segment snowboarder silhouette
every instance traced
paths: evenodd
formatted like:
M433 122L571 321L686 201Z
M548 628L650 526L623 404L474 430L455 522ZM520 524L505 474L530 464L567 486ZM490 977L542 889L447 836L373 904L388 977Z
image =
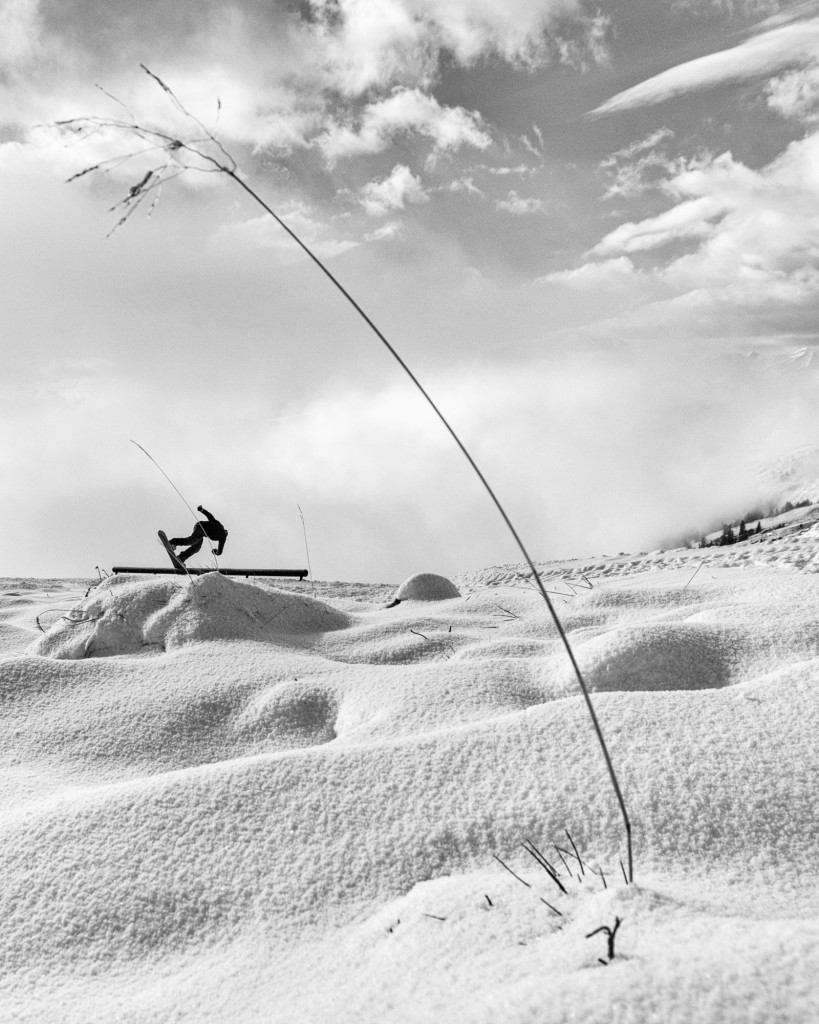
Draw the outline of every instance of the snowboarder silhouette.
M173 547L189 545L187 549L176 556L180 561L184 562L199 551L205 538L217 542L218 547L212 550L212 554L218 557L223 551L228 532L220 522L208 511L200 505L196 509L207 518L197 522L190 536L183 538L171 538L168 543Z

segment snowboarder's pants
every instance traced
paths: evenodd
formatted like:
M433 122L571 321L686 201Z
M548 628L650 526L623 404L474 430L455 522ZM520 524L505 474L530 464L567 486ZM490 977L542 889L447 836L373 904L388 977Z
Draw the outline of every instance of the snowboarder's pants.
M170 544L174 546L180 546L186 544L190 545L186 550L176 555L180 561L184 562L200 550L206 535L205 531L201 524L197 523L191 535L185 538L174 538L170 540Z

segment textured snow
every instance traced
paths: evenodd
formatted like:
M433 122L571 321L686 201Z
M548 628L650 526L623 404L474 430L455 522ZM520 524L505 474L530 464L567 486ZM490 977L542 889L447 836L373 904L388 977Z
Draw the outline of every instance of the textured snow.
M293 634L312 633L344 628L348 623L348 617L314 598L248 585L215 572L189 578L161 577L157 580L128 576L111 576L99 585L32 646L31 653L61 658L79 658L140 653L144 649L158 648L167 651L196 641L252 639L273 640Z
M536 1024L663 1021L806 1024L819 1018L818 776L819 692L819 586L816 527L791 521L759 543L547 563L542 571L594 699L634 825L635 885L625 885L623 826L585 704L544 604L521 565L477 570L453 578L459 597L386 608L392 585L240 582L213 574L192 578L123 577L91 586L74 581L0 581L0 685L4 741L0 749L0 962L0 1018L3 1022L369 1024L416 1022ZM561 873L564 894L521 844L533 841ZM621 918L614 961L606 962L606 934L586 935ZM584 865L572 858L568 829Z

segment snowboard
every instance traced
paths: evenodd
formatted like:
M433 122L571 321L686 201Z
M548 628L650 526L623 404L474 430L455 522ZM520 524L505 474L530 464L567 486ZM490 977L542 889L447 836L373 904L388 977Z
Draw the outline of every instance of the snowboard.
M158 538L169 555L173 565L179 571L185 572L187 571L184 564L176 555L173 548L170 544L164 531L158 530Z

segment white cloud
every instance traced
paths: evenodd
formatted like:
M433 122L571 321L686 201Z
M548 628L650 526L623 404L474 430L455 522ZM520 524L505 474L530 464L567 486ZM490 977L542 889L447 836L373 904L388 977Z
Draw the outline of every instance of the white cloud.
M532 173L532 168L525 164L521 164L514 166L499 166L497 167L483 166L479 169L493 175L497 176L520 175L526 175Z
M593 255L610 256L652 249L673 241L695 240L697 249L683 256L674 255L662 272L665 278L685 288L723 289L727 287L744 292L749 300L764 295L766 285L779 295L786 280L802 293L814 290L819 257L819 132L791 144L781 156L759 171L749 169L726 153L712 159L696 161L666 183L666 189L678 202L669 210L636 223L622 224L593 248Z
M315 41L301 31L292 15L273 6L261 13L251 5L230 5L193 0L181 7L161 1L153 4L148 18L136 4L120 11L112 5L89 5L77 0L38 5L35 0L1 0L0 5L0 64L7 75L13 64L9 50L18 53L19 74L16 79L0 77L1 120L26 125L89 113L120 117L125 110L93 86L96 81L142 120L174 124L174 111L165 93L138 68L143 60L173 88L182 102L210 127L217 123L221 137L245 142L286 147L299 144L325 106L319 93L296 83L317 81L314 63ZM217 96L223 101L217 118ZM33 59L23 60L26 51Z
M671 129L664 127L654 131L647 136L632 143L613 153L604 161L604 165L617 163L623 160L630 160L656 148L661 143L673 138L674 134Z
M397 221L389 221L371 232L364 235L364 240L368 242L375 242L393 239L399 237L403 231L403 227L401 223Z
M287 151L305 146L323 121L323 102L319 96L306 97L291 84L299 48L295 44L289 51L280 43L276 49L283 52L272 57L280 64L280 76L274 80L265 72L258 41L247 38L251 27L240 20L212 41L218 58L208 62L184 57L169 61L166 66L151 68L173 91L185 108L228 144L236 142ZM164 126L181 137L202 136L201 128L175 108L166 94L150 76L135 72L119 87L117 81L106 81L106 89L126 102L138 121ZM106 109L107 116L120 117L123 111L110 102Z
M306 257L304 252L273 218L267 215L223 225L216 230L209 243L210 251L231 253L264 249L273 253L280 265L295 263ZM356 247L358 243L352 240L327 237L327 226L314 218L310 207L302 203L296 203L280 212L282 219L315 254L328 259Z
M509 213L515 216L524 216L526 215L545 212L546 206L542 200L532 197L521 197L515 190L511 190L505 200L499 200L495 203L498 209Z
M768 83L768 105L784 116L790 118L811 123L819 119L819 64L815 67L790 71Z
M538 288L546 288L556 306L574 308L577 323L593 324L601 322L609 328L612 336L619 336L625 316L632 316L631 311L668 298L673 291L652 273L637 269L629 256L621 255L613 258L584 263L576 268L552 272L536 279L534 283Z
M224 139L288 152L305 146L321 124L323 114L318 98L308 102L288 86L264 80L252 63L245 67L217 63L195 71L187 69L173 75L171 81L175 93L184 99L186 107L192 111L208 111L207 125L218 128L219 135ZM152 98L157 120L166 121L168 116L166 100L162 94L156 93ZM143 94L142 103L145 108L150 97ZM215 105L216 98L220 104L218 116Z
M505 4L488 0L310 0L317 22L314 31L325 52L325 71L336 88L349 95L360 95L373 86L385 87L391 84L430 84L435 76L443 50L461 64L471 64L483 55L496 54L509 61L536 64L550 59L595 60L606 51L600 16L586 17L580 0L506 0Z
M172 4L161 3L147 20L136 7L123 16L68 0L59 18L43 4L41 17L37 0L4 0L0 5L0 100L6 120L24 124L82 114L123 113L92 88L96 80L144 120L177 125L166 95L138 71L138 61L146 58L186 105L228 142L288 152L315 145L332 161L347 155L381 152L401 133L430 139L434 156L467 146L483 150L491 144L490 131L476 112L439 103L429 92L441 75L442 60L468 65L490 53L510 61L558 60L563 38L599 57L600 18L585 16L582 0L367 0L312 0L313 19L287 5L225 5L196 0L179 12Z
M631 253L653 249L677 241L711 236L715 229L713 220L724 214L726 207L712 196L689 200L658 215L639 222L631 222L621 225L602 239L591 251L594 256L607 256L617 253Z
M466 111L463 107L443 107L434 97L416 89L397 89L385 99L368 104L357 119L357 127L334 124L319 138L317 143L331 163L345 157L380 152L387 148L395 137L403 133L414 133L430 138L436 151L452 151L466 145L485 150L492 141L478 113Z
M316 29L319 60L329 81L347 95L359 95L374 86L383 86L398 82L429 84L434 74L436 62L436 50L428 45L429 28L405 0L310 0L319 22Z
M727 153L695 160L661 184L672 204L665 212L618 226L588 252L592 259L575 270L546 276L541 283L568 287L586 296L590 308L589 325L596 310L613 318L607 322L600 319L590 337L618 336L652 338L712 337L723 344L728 337L745 337L752 344L790 337L815 337L819 305L819 132L792 143L776 160L758 170L747 167ZM613 298L605 302L606 286L619 278L621 287L609 290ZM631 273L628 260L640 268Z
M782 155L757 173L732 160L728 154L675 179L682 208L705 200L722 206L724 214L696 251L671 263L664 275L682 287L705 286L716 292L723 289L740 300L753 303L772 301L793 301L817 295L819 268L819 132L790 145Z
M683 63L614 96L593 110L591 115L600 115L658 103L693 90L712 87L726 82L749 79L764 74L773 74L795 64L813 65L819 63L819 16L793 23L770 28L734 47Z
M384 215L392 210L404 209L408 203L418 203L427 202L429 198L420 181L407 166L398 164L386 179L369 183L360 190L360 203L369 215L376 216Z
M582 290L590 288L621 288L625 282L630 282L636 274L632 261L626 255L614 258L593 263L587 263L575 269L553 272L536 279L537 284L556 284Z
M108 211L113 214L112 227L124 210L122 203L130 189L144 178L148 171L157 172L161 169L165 181L181 169L181 164L168 163L167 156L131 133L110 129L95 129L85 136L76 135L70 130L38 125L27 132L24 141L0 143L0 174L7 178L7 187L12 187L12 182L23 178L70 180L73 191L85 191L104 176L108 183L110 203L118 204ZM212 173L203 174L192 171L183 176L188 190L214 189L225 185L226 179L222 174ZM142 211L146 214L161 193L154 187L142 205ZM158 175L152 179L156 186L161 181ZM190 157L189 166L195 166L195 157Z
M447 191L458 193L465 193L477 196L481 198L485 198L485 193L478 187L474 183L474 179L470 176L453 180L446 188Z
M0 102L23 124L84 114L118 116L124 112L92 87L96 80L134 112L138 120L162 125L175 134L185 134L181 118L158 85L138 70L138 62L150 48L149 63L205 125L216 130L229 148L247 145L282 155L314 147L332 163L344 157L382 152L398 141L425 144L431 161L466 148L485 150L492 144L491 131L477 111L442 103L430 91L441 75L441 61L469 64L490 53L512 61L559 60L560 38L570 38L596 53L601 21L586 17L580 0L412 0L315 0L313 21L281 8L261 11L261 5L229 6L198 0L175 19L172 8L162 3L151 28L134 12L119 21L108 10L95 15L77 1L72 34L63 27L68 18L45 18L42 34L36 0L8 0L0 6L0 52L6 46L6 70L30 50L37 58L37 75L29 67L27 80L0 82ZM27 136L29 161L48 167L55 150L35 134Z
M533 124L531 129L537 142L533 143L527 134L521 135L520 140L524 147L537 158L541 158L544 150L544 138L542 133L536 124Z

